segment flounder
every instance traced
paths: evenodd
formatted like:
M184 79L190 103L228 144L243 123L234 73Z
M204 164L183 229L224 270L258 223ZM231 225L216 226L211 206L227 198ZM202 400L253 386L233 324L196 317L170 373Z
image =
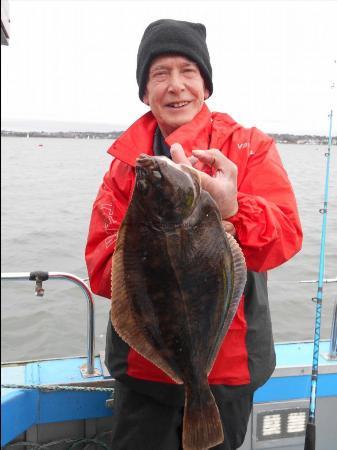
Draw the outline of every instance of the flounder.
M114 328L123 340L138 352L161 369L177 383L184 383L185 399L182 442L184 450L199 450L215 446L223 441L223 429L218 409L208 383L207 377L211 370L220 346L234 316L246 281L246 268L244 258L240 248L233 237L225 233L218 208L211 196L201 188L198 171L186 165L177 165L166 157L141 155L136 162L136 182L130 204L119 231L112 266L112 298L111 317Z

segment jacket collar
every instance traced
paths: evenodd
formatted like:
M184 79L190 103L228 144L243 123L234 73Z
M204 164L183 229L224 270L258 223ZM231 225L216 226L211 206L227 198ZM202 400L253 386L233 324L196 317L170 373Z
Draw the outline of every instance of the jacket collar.
M174 143L180 143L183 147L187 156L190 156L193 149L221 148L219 139L223 142L232 134L234 130L241 126L236 123L231 117L226 114L216 113L211 113L205 103L202 108L192 121L183 125L166 137L165 142L170 146ZM151 111L141 117L128 128L111 146L108 150L108 153L120 160L134 167L136 159L141 153L153 155L153 142L155 130L157 126L157 122Z

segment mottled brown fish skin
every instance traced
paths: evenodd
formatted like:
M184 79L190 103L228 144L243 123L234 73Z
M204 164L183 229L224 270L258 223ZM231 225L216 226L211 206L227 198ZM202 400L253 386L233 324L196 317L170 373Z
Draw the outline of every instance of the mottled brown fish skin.
M112 283L112 321L116 330L128 344L159 367L177 382L185 384L185 403L183 427L183 446L185 450L202 450L223 442L223 431L218 409L208 384L207 377L212 367L223 337L229 326L228 313L234 315L236 307L231 304L234 288L233 282L234 262L230 244L223 229L218 209L212 198L200 188L200 181L196 172L186 167L179 169L165 158L142 156L137 163L136 185L130 205L120 230L113 262Z

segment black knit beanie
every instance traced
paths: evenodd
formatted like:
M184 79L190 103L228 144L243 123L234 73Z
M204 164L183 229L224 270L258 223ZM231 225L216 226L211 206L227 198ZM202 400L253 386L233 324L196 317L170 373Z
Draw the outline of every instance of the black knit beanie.
M167 19L161 19L152 23L146 28L139 46L137 57L137 68L136 75L139 88L139 97L143 101L146 86L148 79L148 73L150 65L153 59L162 54L177 54L182 55L195 62L198 66L210 96L213 92L212 75L212 69L209 55L206 43L206 29L203 24Z

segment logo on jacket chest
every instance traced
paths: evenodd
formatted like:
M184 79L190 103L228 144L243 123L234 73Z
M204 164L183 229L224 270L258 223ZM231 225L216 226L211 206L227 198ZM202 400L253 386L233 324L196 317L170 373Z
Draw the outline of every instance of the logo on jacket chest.
M237 147L239 150L247 148L251 145L250 144L249 142L245 142L243 143L239 143L238 142Z
M237 149L240 150L246 149L246 150L250 149L248 153L248 156L254 155L255 153L256 152L251 149L250 148L250 142L245 142L241 143L237 143Z

